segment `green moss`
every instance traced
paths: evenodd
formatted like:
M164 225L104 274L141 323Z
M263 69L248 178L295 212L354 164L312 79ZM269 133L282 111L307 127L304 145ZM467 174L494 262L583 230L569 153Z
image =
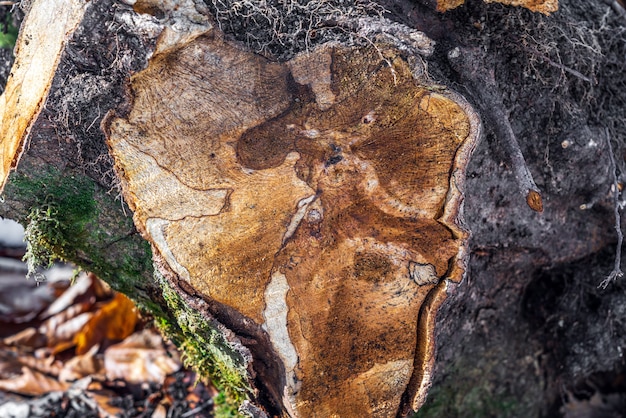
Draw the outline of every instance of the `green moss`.
M229 400L227 396L222 391L214 399L214 409L213 411L215 418L227 418L240 417L238 410Z
M183 354L183 360L186 366L192 367L203 379L211 381L224 396L220 409L224 415L218 416L234 416L229 414L237 409L238 405L249 397L250 389L247 383L247 373L245 361L240 354L229 343L215 325L206 320L200 313L189 307L183 299L171 288L166 280L155 270L155 277L159 283L169 310L177 320L175 325L161 318L158 323L162 331L178 344Z
M25 239L27 247L24 259L28 267L28 277L32 277L36 272L37 268L41 266L49 268L57 258L54 249L54 243L58 242L61 238L58 229L59 223L57 219L58 213L56 208L48 206L33 208L27 218L28 224L25 230Z
M95 216L96 209L93 198L93 185L83 178L56 176L50 174L32 182L28 177L19 176L13 181L19 192L34 199L31 209L26 219L27 223L25 234L27 249L25 259L29 268L29 273L33 273L39 266L48 267L57 259L68 261L74 259L74 252L77 244L82 244L85 240L86 226ZM77 247L84 250L84 244Z
M50 167L45 170L24 170L29 176L18 173L12 174L4 193L25 205L27 214L22 220L26 230L27 253L25 259L32 274L38 267L46 267L56 260L72 262L83 269L94 273L111 285L113 289L126 294L142 307L150 301L149 295L141 294L141 289L149 289L152 273L152 258L149 244L138 235L131 218L123 213L121 203L117 202L89 177L79 173L65 172Z
M217 408L218 416L236 416L237 407L250 394L245 360L225 339L217 326L189 307L160 274L153 269L150 245L139 236L130 217L123 212L122 206L87 176L73 172L62 172L54 168L46 170L23 170L30 175L13 173L5 190L5 195L25 206L20 210L25 213L22 221L25 225L27 246L26 260L32 273L40 267L46 267L56 260L72 262L84 270L92 272L110 284L112 288L129 296L141 310L149 312L160 330L180 348L185 364L192 367L203 380L210 380L223 394Z
M3 22L0 22L0 26L2 29L0 32L0 48L4 48L8 49L14 47L17 39L19 29L13 24L13 20L11 15L7 14Z

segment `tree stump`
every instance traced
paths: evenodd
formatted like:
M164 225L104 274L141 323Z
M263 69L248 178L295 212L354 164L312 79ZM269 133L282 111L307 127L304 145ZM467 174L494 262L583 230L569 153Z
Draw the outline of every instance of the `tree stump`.
M525 118L503 108L514 103L532 114L531 98L543 89L517 73L499 71L508 57L497 48L506 44L533 66L538 61L587 86L585 68L557 62L546 44L528 44L526 20L551 21L522 10L474 2L439 15L463 2L404 2L294 3L287 13L279 3L254 3L226 9L211 1L152 1L31 1L16 49L16 63L2 98L2 180L6 182L0 213L13 215L28 226L31 268L55 258L72 261L106 279L155 316L163 331L182 347L191 362L252 416L405 416L423 405L433 378L445 379L445 364L458 364L457 376L481 353L480 345L467 345L468 357L453 354L483 321L485 313L522 302L530 308L541 295L525 288L547 266L579 259L612 242L604 214L614 208L604 194L591 197L596 213L569 209L573 196L590 196L590 190L611 182L609 170L591 175L607 153L583 147L573 160L558 160L561 172L576 161L589 161L586 187L557 176L560 186L551 186L548 174L537 169L544 147L568 148L578 127L569 117L535 144L523 139L521 124L537 125L537 114ZM519 20L522 41L515 43L502 33L507 23L474 18L488 9ZM471 202L469 224L475 232L472 281L482 277L492 288L470 287L463 281L470 261L469 231L463 215L464 201ZM566 95L537 98L540 109L554 109L560 99L573 109L582 86L573 83ZM583 225L592 240L571 233L565 243L548 233L572 222ZM503 350L483 356L498 363L514 337L505 325L495 332ZM527 232L512 235L492 226L511 218ZM554 12L556 2L524 2L531 11ZM561 375L555 372L543 408L554 398ZM38 18L52 13L68 18L43 27ZM482 135L481 118L487 135L472 166L469 158ZM602 130L587 124L582 132L599 143ZM525 281L508 274L507 264L529 275ZM567 2L561 25L573 20ZM262 16L267 23L265 32L254 32ZM536 411L524 403L518 410L531 415ZM615 74L616 64L607 60L607 74ZM568 59L577 43L563 48ZM464 319L455 305L474 315ZM522 355L509 363L518 371ZM391 9L387 20L380 5ZM522 320L509 312L513 324ZM607 132L621 133L613 124ZM443 303L450 294L455 303ZM296 31L283 31L283 23Z
M263 385L282 397L282 408L294 416L395 416L404 393L407 410L423 403L432 365L434 316L445 295L448 280L460 281L465 269L467 233L460 226L464 171L480 130L474 111L458 96L415 79L409 67L393 49L323 46L278 65L225 41L215 28L153 57L145 70L132 77L130 111L105 119L104 130L137 225L176 278L221 309L235 310L239 317L236 328L269 338L269 345L248 345L249 351L264 350L281 373Z

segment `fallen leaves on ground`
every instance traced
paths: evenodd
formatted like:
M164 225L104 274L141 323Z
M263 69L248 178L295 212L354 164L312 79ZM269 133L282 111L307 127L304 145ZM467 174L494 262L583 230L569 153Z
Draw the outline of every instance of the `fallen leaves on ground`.
M73 340L76 345L76 350L77 354L85 354L90 348L104 340L122 340L128 337L132 334L139 319L134 305L124 294L116 293L112 300L103 305L99 310L90 317L85 327L75 335Z
M36 286L22 277L23 282L12 280L8 287L5 280L8 276L0 271L0 295L10 287L12 298L0 296L0 321L15 332L0 335L0 383L0 403L0 416L20 418L67 416L72 411L82 417L212 417L212 399L216 391L196 382L193 372L182 369L178 352L141 318L133 303L123 295L112 291L92 274L80 274L73 286L66 280L51 282ZM7 396L14 400L5 402Z

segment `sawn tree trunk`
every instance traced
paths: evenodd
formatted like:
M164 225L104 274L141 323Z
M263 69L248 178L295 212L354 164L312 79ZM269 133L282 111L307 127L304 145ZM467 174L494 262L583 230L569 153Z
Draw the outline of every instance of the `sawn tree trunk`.
M418 416L553 416L589 406L588 397L604 395L602 409L621 408L611 394L622 393L625 302L619 261L621 190L623 182L626 85L626 20L622 3L572 0L486 3L478 1L347 1L269 2L61 0L35 0L21 5L25 15L1 106L3 192L0 215L19 219L26 227L31 271L58 257L95 273L136 301L183 350L192 363L250 416L406 416L419 409Z

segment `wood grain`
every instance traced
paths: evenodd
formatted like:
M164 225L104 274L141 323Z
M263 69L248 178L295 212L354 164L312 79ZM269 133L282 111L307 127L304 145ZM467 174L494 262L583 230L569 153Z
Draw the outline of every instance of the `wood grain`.
M490 3L496 2L512 6L517 6L524 7L534 12L539 12L545 14L549 14L558 11L558 0L484 0L485 2ZM437 0L437 10L442 11L446 11L457 7L464 3L466 0Z
M284 370L285 386L278 388L286 416L393 416L405 405L415 408L423 402L432 367L434 314L445 296L446 280L460 280L464 272L467 233L460 224L465 165L479 135L478 119L466 103L453 93L432 89L415 81L408 66L392 48L382 52L373 47L322 46L285 64L271 62L223 40L216 30L154 57L147 68L132 79L132 108L127 115L110 116L105 123L109 145L137 224L172 269L204 297L233 308L266 331Z
M0 193L2 192L10 170L16 166L31 127L44 105L63 50L66 42L81 21L88 2L83 0L36 0L31 2L29 10L21 27L14 51L16 58L3 93L0 97Z

